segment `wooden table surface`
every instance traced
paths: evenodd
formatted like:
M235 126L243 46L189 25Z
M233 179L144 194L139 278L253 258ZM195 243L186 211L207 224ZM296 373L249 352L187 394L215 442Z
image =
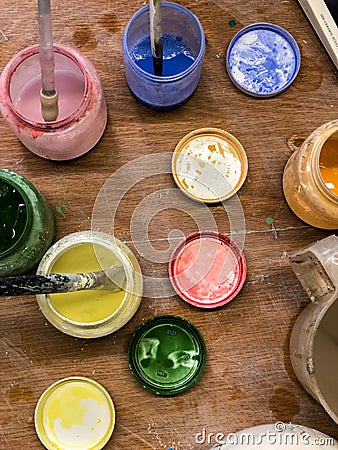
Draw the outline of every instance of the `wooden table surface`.
M103 137L93 150L76 160L58 163L41 159L23 147L1 116L0 123L0 166L16 171L30 179L49 201L55 214L58 239L70 233L90 229L94 204L102 186L118 169L135 177L135 184L121 200L115 217L114 234L132 248L141 263L143 273L149 277L167 277L167 265L151 259L142 253L142 232L148 231L149 242L157 252L164 252L179 239L174 231L186 234L196 230L197 203L187 201L177 207L168 193L176 187L169 168L160 164L156 175L156 159L173 150L180 139L190 131L203 127L217 127L232 133L244 145L249 161L248 177L238 194L228 205L239 204L244 212L244 220L237 238L245 240L244 248L248 269L246 283L237 298L225 307L207 312L190 306L174 295L143 298L139 310L129 323L113 335L93 340L77 339L64 334L45 321L34 297L2 299L0 318L0 449L42 449L35 432L33 419L36 402L47 387L59 379L70 376L85 376L100 382L109 392L115 404L117 417L115 429L106 449L209 449L215 442L213 436L203 444L196 442L196 435L203 432L228 434L255 425L280 421L306 425L338 438L338 427L312 397L306 393L294 375L289 358L289 336L296 317L309 301L288 263L288 254L331 234L305 224L291 212L283 196L282 187L283 168L291 153L286 141L292 134L307 136L321 124L337 118L337 72L299 6L296 0L276 1L186 0L180 2L199 17L208 40L200 86L187 104L172 112L155 112L143 106L132 97L125 82L121 46L123 32L130 18L145 3L132 0L128 3L118 0L91 0L78 4L64 0L54 0L52 4L55 41L78 48L94 63L101 78L108 108L108 123ZM147 319L162 313L179 315L193 322L204 336L207 348L207 364L201 379L189 390L178 396L165 398L146 392L134 379L128 366L127 351L129 340L136 327ZM300 48L302 58L300 71L294 83L284 92L273 98L261 100L244 95L230 81L225 68L225 52L231 39L240 28L255 22L270 22L282 26L294 36ZM0 0L0 65L1 71L15 53L37 41L37 2ZM233 232L224 204L208 208L220 232ZM139 212L134 223L133 211Z

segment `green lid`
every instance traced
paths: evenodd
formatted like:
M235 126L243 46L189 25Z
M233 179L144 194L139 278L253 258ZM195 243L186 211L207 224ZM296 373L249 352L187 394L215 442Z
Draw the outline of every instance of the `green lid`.
M167 315L162 315L152 318L137 328L131 339L128 352L130 369L138 382L145 388L156 394L167 396L178 394L190 388L200 377L204 369L206 360L206 348L204 340L197 328L187 320L177 316Z

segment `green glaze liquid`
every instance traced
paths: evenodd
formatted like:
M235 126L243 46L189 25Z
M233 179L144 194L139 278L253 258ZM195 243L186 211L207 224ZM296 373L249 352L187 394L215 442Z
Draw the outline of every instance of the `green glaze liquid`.
M18 275L29 271L40 262L40 260L51 244L55 234L55 228L54 217L51 209L41 194L29 180L17 173L6 169L0 169L0 276L13 275Z
M22 196L17 189L6 182L0 179L0 255L4 254L19 242L24 232L27 222L27 214L26 205Z

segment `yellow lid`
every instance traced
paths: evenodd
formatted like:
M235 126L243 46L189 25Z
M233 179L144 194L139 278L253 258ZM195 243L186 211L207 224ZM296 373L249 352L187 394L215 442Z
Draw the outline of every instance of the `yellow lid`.
M248 165L246 153L240 142L232 135L222 130L215 128L203 128L194 131L186 135L177 145L174 152L172 160L172 170L173 176L177 185L186 195L195 200L207 203L216 203L228 199L238 191L243 184L247 175Z
M101 450L108 441L113 431L115 423L115 411L113 402L107 391L98 383L85 377L70 377L58 381L45 390L38 401L35 411L35 426L38 437L44 446L49 450Z

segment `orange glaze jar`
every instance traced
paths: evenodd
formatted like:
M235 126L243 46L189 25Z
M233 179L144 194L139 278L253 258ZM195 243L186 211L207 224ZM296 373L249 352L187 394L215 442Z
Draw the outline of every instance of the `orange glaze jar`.
M331 230L338 229L338 120L334 120L321 126L312 133L290 157L285 167L283 177L283 189L286 200L292 210L300 219L314 227Z

